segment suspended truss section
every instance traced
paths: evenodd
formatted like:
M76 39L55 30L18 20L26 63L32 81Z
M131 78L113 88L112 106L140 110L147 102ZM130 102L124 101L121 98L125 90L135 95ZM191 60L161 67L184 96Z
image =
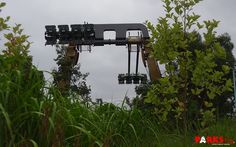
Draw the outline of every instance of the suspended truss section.
M140 43L142 44L146 42L149 38L148 30L147 29L145 25L138 23L131 23L129 24L75 24L68 26L70 25L59 25L57 26L53 25L49 25L45 26L46 30L45 34L46 44L47 45L64 44L68 44L72 42L78 45L87 45L102 46L106 44L113 44L118 45L125 46L129 41L135 43ZM142 35L139 40L128 39L126 35L127 31L139 31L143 34ZM107 31L115 31L116 33L116 38L114 39L104 39L104 32Z

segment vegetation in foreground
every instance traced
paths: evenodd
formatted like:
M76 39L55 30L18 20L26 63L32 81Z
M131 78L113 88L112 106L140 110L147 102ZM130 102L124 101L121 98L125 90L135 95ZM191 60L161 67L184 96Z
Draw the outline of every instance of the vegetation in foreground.
M4 38L6 39L5 48L0 55L0 142L0 146L17 146L21 147L32 146L50 146L54 147L65 146L130 146L158 146L162 147L179 146L200 146L194 142L195 135L204 136L224 136L235 140L236 126L236 119L223 117L217 113L214 108L219 108L214 102L220 97L225 96L223 102L228 98L232 84L227 76L230 65L225 65L225 59L224 55L227 48L221 44L214 44L217 38L212 31L217 22L212 23L208 22L208 32L205 37L211 44L212 38L214 43L209 48L205 48L205 42L198 42L202 48L208 51L200 50L196 51L196 58L200 58L195 66L187 67L182 65L190 65L194 62L190 55L193 54L186 44L186 37L195 38L197 33L188 33L181 31L182 28L180 23L173 23L176 28L168 28L169 24L164 21L168 18L175 18L171 11L173 3L181 6L178 1L170 0L165 0L165 7L167 12L166 19L161 19L160 25L155 28L149 23L149 26L153 34L154 56L165 64L167 68L167 77L143 91L141 96L131 108L122 107L118 107L112 104L94 104L81 98L80 91L67 91L73 95L73 100L71 99L72 95L62 94L54 84L49 84L44 80L43 73L36 68L32 63L32 57L28 55L30 44L27 40L28 36L23 34L20 24L10 28L7 23L10 18L0 18L0 31L5 31ZM219 78L223 78L222 83L218 83L218 86L222 86L219 92L216 87L206 87L212 84L209 76L205 75L206 80L188 83L189 79L198 80L193 77L187 76L193 74L185 74L194 71L198 78L196 69L200 70L204 64L199 61L205 61L206 59L210 64L206 67L208 72L213 73L217 71L218 75L214 75L215 83L219 82ZM160 56L154 53L163 51L165 44L160 44L155 41L155 36L158 40L165 39L165 35L161 31L171 33L178 34L181 36L172 36L172 41L176 46L165 52ZM202 109L201 113L196 109L190 109L192 114L198 113L198 122L193 125L192 117L185 114L189 109L190 104L200 104L198 109ZM188 7L193 6L198 0L189 0L184 3ZM198 94L203 101L189 102L189 98L194 99ZM182 91L185 82L191 86L190 91ZM198 16L189 17L190 26L196 21ZM182 7L178 7L174 10L181 15ZM223 112L221 107L218 112L226 114L229 112ZM209 54L216 47L215 54ZM180 68L174 68L174 61ZM222 61L223 64L216 64L216 61ZM178 74L186 75L176 78ZM209 56L208 61L203 55ZM182 44L177 44L179 38ZM6 4L0 3L1 8ZM142 98L149 104L143 103ZM181 52L176 51L175 49L181 49ZM166 55L168 60L164 60ZM222 72L220 67L224 67ZM179 89L175 89L178 84Z

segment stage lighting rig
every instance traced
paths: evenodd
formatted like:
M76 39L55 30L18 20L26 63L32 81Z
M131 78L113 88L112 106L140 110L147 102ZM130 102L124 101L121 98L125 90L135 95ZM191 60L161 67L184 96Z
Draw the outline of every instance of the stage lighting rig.
M55 45L57 44L68 45L66 53L67 56L73 58L74 62L73 63L74 66L76 64L79 58L79 54L82 50L84 46L88 47L88 51L91 51L91 46L100 46L109 45L113 44L117 46L127 46L128 50L128 70L127 74L118 74L118 80L119 84L143 84L147 82L147 75L138 73L139 59L139 55L141 51L141 53L144 66L146 67L148 66L150 78L151 81L155 81L161 78L160 70L158 64L154 58L148 55L152 49L148 46L149 40L149 34L147 29L145 25L139 23L117 24L91 24L86 23L82 24L62 25L54 26L56 25L49 25L45 26L46 30L45 35L46 45ZM131 52L136 52L136 68L135 73L130 73L131 59ZM116 33L116 37L113 39L105 39L103 33L107 31L113 31ZM141 32L136 36L128 36L127 38L127 33L131 33L128 31L136 31Z

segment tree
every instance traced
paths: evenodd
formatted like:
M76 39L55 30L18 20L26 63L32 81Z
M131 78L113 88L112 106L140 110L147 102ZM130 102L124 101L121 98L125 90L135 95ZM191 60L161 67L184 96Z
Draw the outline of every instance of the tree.
M157 83L152 85L147 94L146 102L154 104L156 106L154 110L160 120L165 122L171 120L176 120L177 124L181 124L186 130L191 121L196 120L200 122L202 127L205 127L215 122L216 110L214 103L217 97L221 97L224 93L232 90L232 80L226 76L230 71L230 67L226 64L218 65L216 60L226 60L226 54L225 49L217 39L215 29L218 25L220 21L212 20L207 20L202 23L199 22L200 15L196 15L192 10L195 5L201 1L199 0L163 0L166 14L165 16L158 19L158 24L155 26L148 22L147 24L152 34L150 46L153 48L152 55L160 64L164 64L166 69L166 77L161 78ZM199 34L200 30L204 31L204 28L206 31L201 35Z
M225 78L232 79L233 82L233 72L235 61L235 59L232 52L234 47L233 43L231 42L231 38L228 33L225 33L216 37L218 43L219 42L221 46L225 49L226 54L226 58L222 59L217 59L216 62L219 68L224 65L226 65L230 67L230 72L224 76L227 77ZM234 101L233 99L234 95L233 91L225 91L221 96L221 97L218 96L215 101L214 104L218 107L217 112L219 115L219 117L221 117L228 114L233 113Z
M58 56L55 60L57 62L58 66L58 70L53 70L54 83L60 90L62 94L62 95L67 96L74 95L70 97L75 99L76 96L79 96L80 100L84 101L85 102L91 101L90 96L90 91L91 91L90 87L87 86L86 82L86 78L88 75L88 73L84 74L83 75L80 71L80 65L74 65L73 60L69 57L66 56L67 47L57 45L56 48L58 49L56 49Z

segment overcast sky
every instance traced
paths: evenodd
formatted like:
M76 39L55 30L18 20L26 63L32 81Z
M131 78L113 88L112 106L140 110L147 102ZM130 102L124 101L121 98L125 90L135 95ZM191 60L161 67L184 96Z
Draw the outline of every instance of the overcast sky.
M142 23L148 20L154 23L157 23L157 18L165 13L164 12L161 0L4 0L7 4L2 13L2 14L11 16L11 23L18 23L22 24L26 34L31 35L30 39L33 43L30 50L33 57L34 64L42 70L50 71L56 67L56 65L53 59L56 57L55 47L49 46L44 46L45 42L44 35L45 30L43 26L50 24L60 25L61 24L80 24L85 22L94 23ZM127 48L112 46L98 47L93 47L91 53L84 52L80 55L81 71L84 73L89 72L90 74L87 80L88 84L91 85L93 99L98 98L103 98L107 101L110 101L115 103L120 102L126 94L131 97L135 95L134 90L134 86L126 85L118 85L117 77L119 73L127 73ZM201 20L212 19L220 20L221 22L219 27L217 30L219 34L226 32L230 34L233 43L236 44L236 21L235 16L236 12L235 8L236 4L236 0L205 0L195 7L195 13L202 15ZM146 73L146 71L142 65L140 65L140 72ZM135 62L134 55L131 62ZM134 63L132 69L134 72ZM236 54L235 49L233 54Z

